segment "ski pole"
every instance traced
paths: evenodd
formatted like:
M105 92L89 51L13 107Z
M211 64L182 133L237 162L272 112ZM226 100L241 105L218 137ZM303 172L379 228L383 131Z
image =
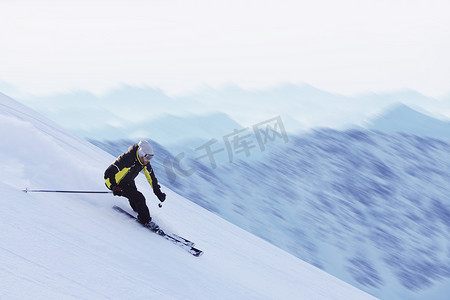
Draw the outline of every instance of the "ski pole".
M111 191L91 191L73 190L52 190L34 189L30 189L26 188L25 190L22 190L23 192L28 193L38 192L51 193L82 193L101 194L108 194L113 192Z

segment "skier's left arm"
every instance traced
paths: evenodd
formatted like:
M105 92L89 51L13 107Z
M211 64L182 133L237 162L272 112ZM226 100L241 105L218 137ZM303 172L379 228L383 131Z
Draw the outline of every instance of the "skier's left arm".
M152 168L150 164L147 164L143 169L145 175L149 183L152 188L154 193L162 203L166 198L166 194L162 192L161 193L160 185L159 185L156 177Z

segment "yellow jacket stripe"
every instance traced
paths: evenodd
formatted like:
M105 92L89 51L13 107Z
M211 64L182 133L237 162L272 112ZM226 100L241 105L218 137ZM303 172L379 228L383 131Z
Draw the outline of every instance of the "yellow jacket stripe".
M115 180L118 185L122 179L126 176L130 169L131 168L125 168L115 174ZM107 187L109 188L111 187L111 183L109 178L107 178L105 179Z
M153 181L150 174L147 169L145 166L143 170L146 177L148 181L152 188L153 190Z

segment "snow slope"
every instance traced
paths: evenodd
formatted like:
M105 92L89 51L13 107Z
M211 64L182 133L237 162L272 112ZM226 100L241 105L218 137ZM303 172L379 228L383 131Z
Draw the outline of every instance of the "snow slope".
M0 189L1 193L0 204L0 299L248 299L368 299L372 297L223 220L165 188L168 197L162 210L156 207L156 202L142 178L137 183L146 196L155 220L163 227L192 239L205 253L201 258L195 258L112 210L111 206L116 204L126 208L126 200L106 195L48 194L41 193L27 194L20 190L25 187L43 188L103 190L103 171L114 158L87 142L63 130L55 124L0 93Z

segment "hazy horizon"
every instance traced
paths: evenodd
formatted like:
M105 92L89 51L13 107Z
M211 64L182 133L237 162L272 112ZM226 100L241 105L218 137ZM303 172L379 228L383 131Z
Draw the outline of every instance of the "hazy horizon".
M303 82L330 93L351 96L367 92L381 93L395 90L412 89L428 97L441 98L450 96L448 81L450 77L450 34L449 2L444 0L422 1L366 1L346 0L342 1L322 0L314 2L282 0L256 1L213 1L200 0L188 1L103 1L33 1L21 0L0 2L0 81L19 87L23 93L43 96L73 90L86 90L99 95L121 84L159 88L169 95L185 94L204 86L216 88L232 83L244 89L262 89L286 82L298 84Z

